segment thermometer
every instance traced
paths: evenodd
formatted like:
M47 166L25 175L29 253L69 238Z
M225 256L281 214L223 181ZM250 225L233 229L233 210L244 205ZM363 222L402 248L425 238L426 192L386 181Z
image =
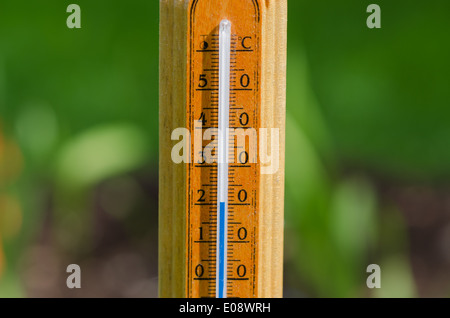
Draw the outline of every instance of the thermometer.
M209 232L216 233L216 258L215 262L216 272L216 277L215 286L217 298L224 298L227 294L227 253L228 249L227 232L229 228L228 223L228 201L230 193L229 182L229 138L230 104L230 89L231 79L230 75L231 53L231 22L227 20L223 20L220 24L219 33L219 105L218 109L219 113L218 142L218 157L217 210L217 219L216 228ZM211 258L210 263L215 263Z
M237 298L282 297L284 165L285 90L286 84L286 32L287 0L160 0L160 169L159 224L159 292L161 297L210 298Z

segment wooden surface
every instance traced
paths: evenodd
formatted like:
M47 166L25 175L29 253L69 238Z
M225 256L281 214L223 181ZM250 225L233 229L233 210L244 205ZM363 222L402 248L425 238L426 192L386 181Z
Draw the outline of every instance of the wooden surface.
M252 298L258 294L257 272L258 268L258 244L259 214L254 212L259 210L259 175L260 167L257 154L257 139L260 126L261 98L261 86L259 81L261 70L261 14L256 2L252 0L201 0L192 2L189 22L189 35L188 72L191 76L188 97L187 111L190 131L205 132L211 127L219 127L219 43L218 24L225 18L230 22L231 28L230 83L229 126L240 130L239 136L251 135L255 142L237 142L238 133L230 132L229 155L230 163L228 167L228 207L226 213L230 221L225 232L227 244L226 253L226 290L229 297ZM215 297L217 288L216 274L219 269L216 250L220 226L217 201L218 195L218 164L197 164L203 161L201 148L193 151L192 163L188 167L188 210L186 224L188 229L187 238L187 288L189 297ZM209 141L204 141L205 157L209 157ZM202 123L203 128L195 127L199 118L203 118ZM200 143L193 137L191 150ZM199 203L199 193L204 195Z
M172 162L171 153L174 143L171 139L173 130L180 127L186 127L186 73L187 27L186 0L165 0L160 2L160 122L159 211L159 293L162 298L185 297L185 284L186 280L185 257L186 184L185 182L186 170L184 165L177 165Z
M192 84L188 78L189 60L189 19L192 0L160 0L160 181L159 214L159 289L160 297L188 297L187 270L188 259L186 250L188 197L187 175L189 165L172 163L171 154L172 148L176 142L171 140L172 130L181 127L189 127L187 107L189 100L188 87ZM261 26L259 46L261 63L259 67L260 73L258 127L269 128L279 128L280 138L279 169L275 175L259 175L258 217L256 274L257 291L254 296L259 297L282 297L284 182L284 156L286 61L287 0L258 0ZM226 7L233 0L221 1L221 10L232 10L232 6Z
M286 63L287 29L287 0L266 0L262 3L262 72L261 127L274 128L280 128L279 170L275 175L266 174L260 175L260 229L259 278L259 291L258 296L263 298L282 297L283 281L283 247L284 215L285 133L286 101Z

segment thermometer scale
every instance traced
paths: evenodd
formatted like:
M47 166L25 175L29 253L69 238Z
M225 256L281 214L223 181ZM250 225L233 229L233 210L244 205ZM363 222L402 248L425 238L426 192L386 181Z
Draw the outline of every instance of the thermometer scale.
M161 297L228 298L281 297L282 276L284 166L285 67L286 59L286 0L161 0L160 53L160 223L159 280ZM259 154L267 143L262 141L266 134L261 133L261 129L276 129L277 134L272 133L272 138L279 146L276 159L279 166L272 173L263 173L264 162ZM172 146L181 140L185 142L182 152L183 163L174 163ZM174 138L174 130L186 126L189 138Z

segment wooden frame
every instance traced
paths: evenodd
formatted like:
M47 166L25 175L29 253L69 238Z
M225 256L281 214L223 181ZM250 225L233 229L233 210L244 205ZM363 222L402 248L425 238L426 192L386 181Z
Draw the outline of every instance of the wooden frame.
M183 298L187 296L186 289L186 168L185 164L173 164L171 154L174 143L171 138L173 130L180 127L186 127L186 107L188 28L188 11L192 0L160 0L160 152L159 237L159 297L172 297ZM283 261L284 195L284 162L286 93L287 0L257 0L260 8L262 29L261 36L261 109L260 119L261 127L270 128L278 128L280 132L279 168L277 174L260 176L260 192L259 213L258 278L257 283L258 289L257 298L282 297Z

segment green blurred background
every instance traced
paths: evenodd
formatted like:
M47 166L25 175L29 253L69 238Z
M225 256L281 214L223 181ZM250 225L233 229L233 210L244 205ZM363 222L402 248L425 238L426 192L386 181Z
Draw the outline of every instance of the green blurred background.
M319 1L289 0L285 259L285 297L450 297L450 41L450 1L376 0ZM158 179L158 0L106 1L0 0L0 297L157 297ZM69 290L66 286L66 266L75 263L82 268L82 290ZM366 267L373 263L381 266L382 289L370 290L366 287ZM368 29L366 8L373 1L381 6L382 29ZM74 2L81 6L82 29L68 29L66 7Z

